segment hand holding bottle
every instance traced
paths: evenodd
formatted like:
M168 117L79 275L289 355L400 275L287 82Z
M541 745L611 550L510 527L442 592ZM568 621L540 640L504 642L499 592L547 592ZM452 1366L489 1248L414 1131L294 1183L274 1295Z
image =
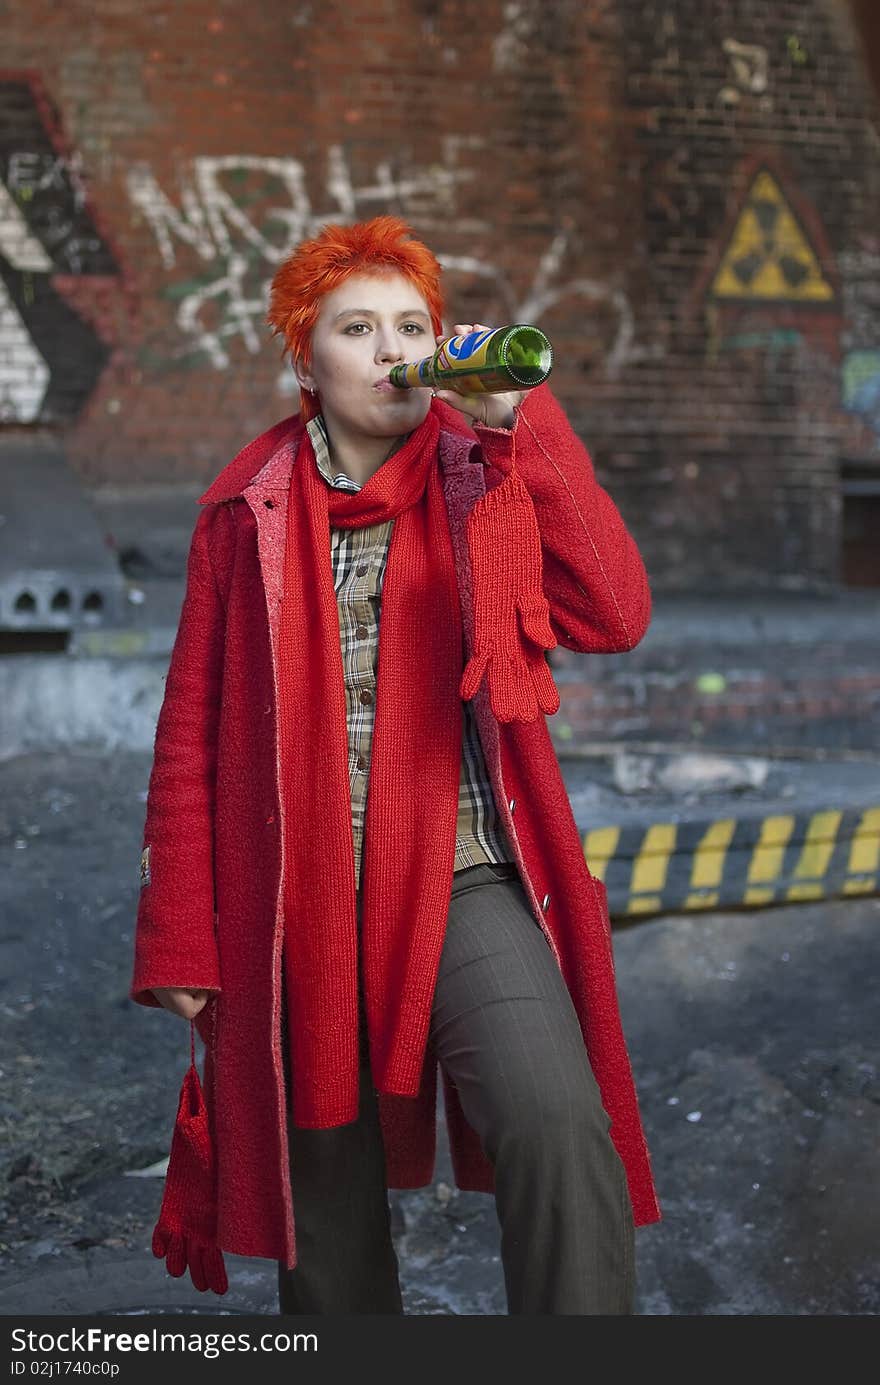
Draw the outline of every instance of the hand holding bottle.
M456 391L438 389L434 391L434 396L472 418L473 423L492 428L512 428L516 420L515 410L525 398L526 391L514 391L503 393L462 394ZM465 335L473 332L492 331L485 324L455 324L452 330L454 335ZM435 339L439 343L447 339L443 334Z

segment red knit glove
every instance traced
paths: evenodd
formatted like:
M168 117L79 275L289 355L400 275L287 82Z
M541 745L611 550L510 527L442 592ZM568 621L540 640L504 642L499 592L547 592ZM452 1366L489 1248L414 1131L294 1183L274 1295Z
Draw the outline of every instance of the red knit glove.
M558 644L549 622L549 605L542 588L542 568L540 538L531 498L517 471L512 470L473 506L466 521L474 588L474 649L461 677L460 696L466 700L473 697L486 673L492 712L499 721L534 720L539 712L556 713L561 702L543 651Z
M194 1059L183 1079L160 1213L152 1238L152 1252L158 1259L165 1257L168 1274L179 1279L189 1267L192 1281L198 1291L210 1290L219 1295L227 1293L228 1284L223 1255L215 1243L217 1210L214 1177L214 1160L206 1106Z

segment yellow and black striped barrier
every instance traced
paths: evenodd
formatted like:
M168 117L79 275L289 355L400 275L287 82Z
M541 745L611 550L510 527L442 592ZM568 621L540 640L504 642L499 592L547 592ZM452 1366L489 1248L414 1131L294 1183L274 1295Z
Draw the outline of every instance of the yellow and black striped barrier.
M757 907L787 902L877 894L880 875L880 806L855 809L836 809L768 816L601 827L583 834L584 855L591 872L605 883L611 916L620 919L649 914L737 907Z

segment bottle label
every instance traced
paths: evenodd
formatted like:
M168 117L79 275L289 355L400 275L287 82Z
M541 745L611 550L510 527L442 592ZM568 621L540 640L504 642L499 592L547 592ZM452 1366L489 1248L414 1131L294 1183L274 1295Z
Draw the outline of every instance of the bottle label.
M433 377L438 384L454 383L456 390L465 393L495 392L509 388L508 377L492 346L503 333L504 329L488 329L450 338L440 345L434 359ZM465 363L468 368L467 373L463 373L462 368Z

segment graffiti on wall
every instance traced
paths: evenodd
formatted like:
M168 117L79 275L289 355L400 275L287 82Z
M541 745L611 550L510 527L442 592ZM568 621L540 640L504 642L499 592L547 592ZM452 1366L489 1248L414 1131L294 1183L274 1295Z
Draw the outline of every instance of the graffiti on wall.
M858 249L843 252L839 257L845 325L842 333L844 352L841 364L841 401L845 409L861 416L880 440L880 240L873 238Z
M850 352L845 355L842 365L842 402L846 409L862 415L880 438L880 349Z
M207 361L217 370L229 368L231 343L240 342L249 353L258 353L266 341L264 322L270 282L275 268L298 242L329 221L347 222L391 210L418 224L454 224L457 231L484 240L492 238L492 227L467 213L467 186L478 176L476 164L468 166L467 155L483 146L478 136L449 136L444 141L442 162L401 173L386 161L377 163L369 180L360 183L353 177L342 145L329 145L318 208L303 164L295 158L231 155L220 158L195 158L181 182L177 204L164 190L148 164L141 163L129 170L127 186L134 213L151 227L168 280L163 293L175 306L175 323L182 339L173 354L178 363ZM571 233L564 228L550 238L536 265L531 283L515 285L502 265L483 256L447 254L435 242L434 248L447 274L463 274L487 284L507 320L530 320L566 301L597 304L612 323L602 363L610 375L654 350L637 344L633 310L622 288L594 279L567 276L564 269ZM181 254L189 266L194 259L202 265L198 272L177 274ZM279 389L292 393L295 383L289 370L280 377Z
M772 98L768 92L768 52L765 46L744 43L729 37L723 40L722 46L729 62L728 82L719 92L719 98L725 105L738 105L744 94L759 97L759 105L762 110L772 110Z
M91 214L83 182L81 164L75 153L64 150L53 113L34 81L0 80L0 107L5 115L0 124L0 422L28 423L62 421L77 415L109 356L109 347L76 305L80 279L116 282L118 267Z

